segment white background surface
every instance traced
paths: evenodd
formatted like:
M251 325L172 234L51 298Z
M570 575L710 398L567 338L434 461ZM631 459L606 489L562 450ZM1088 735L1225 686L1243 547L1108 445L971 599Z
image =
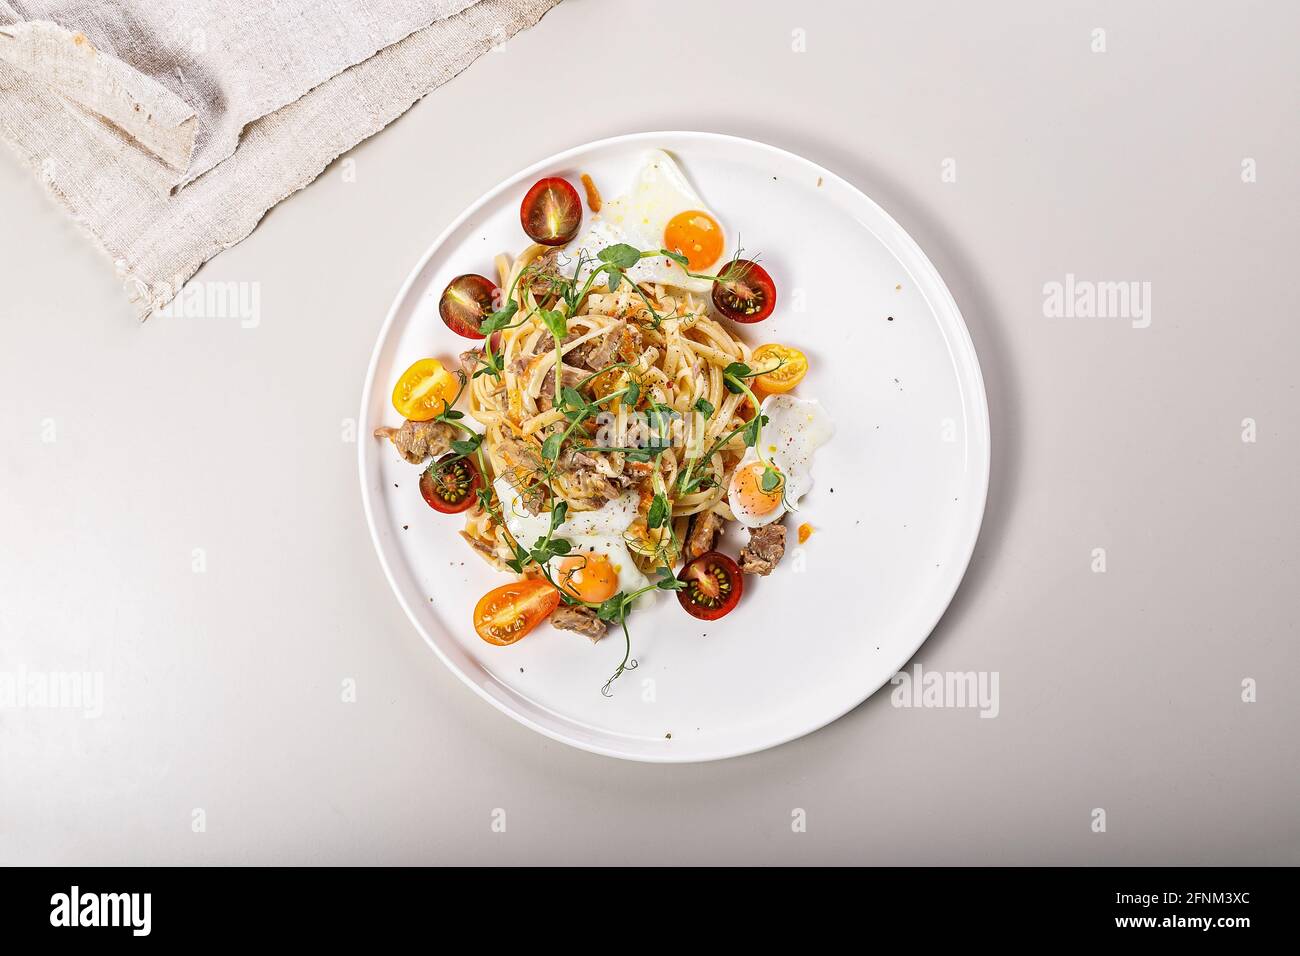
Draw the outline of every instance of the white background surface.
M1300 655L1296 642L1297 315L1297 14L1292 4L844 4L568 2L353 152L355 182L338 163L197 278L260 283L261 323L161 318L136 326L107 267L14 161L0 160L0 669L104 671L104 715L91 721L74 711L0 710L0 860L7 862L522 862L1300 863ZM998 671L1001 713L893 708L885 692L818 734L763 754L703 766L636 766L571 750L518 726L467 692L424 646L389 593L368 541L358 501L354 445L343 440L378 325L410 265L463 206L516 169L569 145L632 129L710 128L784 145L848 177L893 214L937 264L970 325L988 386L995 449L989 512L967 583L917 659L926 669ZM1152 283L1152 323L1043 317L1043 284L1065 278ZM538 90L537 76L564 78L564 62L580 63L586 109ZM1244 678L1258 681L1258 702L1240 701ZM1090 52L1095 27L1106 29L1107 53ZM1257 160L1258 182L1241 182L1245 157ZM343 680L356 680L357 703L339 701ZM1107 573L1089 570L1097 547L1107 549ZM793 809L807 811L807 833L791 832ZM1089 829L1096 807L1107 810L1107 833ZM1242 442L1242 419L1256 419L1258 441ZM205 549L207 573L192 573L192 549ZM957 182L940 180L943 159L956 160ZM794 29L806 30L807 53L791 51ZM193 809L206 811L206 833L191 831Z

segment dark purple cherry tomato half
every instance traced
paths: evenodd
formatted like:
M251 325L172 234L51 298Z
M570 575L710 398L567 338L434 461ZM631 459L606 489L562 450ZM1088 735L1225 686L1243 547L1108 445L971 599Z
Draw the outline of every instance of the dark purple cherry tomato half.
M577 192L573 186L562 178L549 177L540 180L529 189L521 204L520 219L524 232L535 242L549 246L559 246L568 243L577 234L582 218L582 206Z
M678 576L687 585L675 592L683 608L694 617L704 620L715 620L729 613L738 603L743 591L742 574L736 562L726 555L716 551L710 551L689 562Z
M475 503L477 491L483 486L482 475L472 459L459 456L453 453L444 456L429 466L421 476L419 483L421 494L430 507L442 513L453 514L465 511Z
M740 323L756 323L770 316L776 305L776 287L769 274L759 265L749 260L738 259L731 262L723 269L713 287L712 300L716 309L727 318Z
M495 310L499 289L492 281L483 276L475 274L465 274L457 277L450 282L444 291L439 303L439 312L443 321L453 332L466 338L477 339L485 338L479 329L483 320Z

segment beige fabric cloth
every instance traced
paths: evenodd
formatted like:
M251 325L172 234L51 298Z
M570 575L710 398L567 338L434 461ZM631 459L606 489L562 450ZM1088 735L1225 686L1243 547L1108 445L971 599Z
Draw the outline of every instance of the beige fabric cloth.
M314 87L417 30L469 7L475 0L205 0L0 0L0 22L9 25L0 36L0 58L24 69L85 111L89 130L106 148L116 150L124 139L132 148L122 154L163 191L189 182L232 154L246 125L290 103Z
M0 133L36 172L54 196L110 256L141 319L168 302L204 261L248 235L267 209L315 178L337 156L377 131L493 46L538 21L558 0L283 0L274 5L257 0L100 0L0 0L0 78ZM195 46L193 30L204 30L196 60L165 32L177 30ZM139 11L146 3L151 13L130 19L123 10Z

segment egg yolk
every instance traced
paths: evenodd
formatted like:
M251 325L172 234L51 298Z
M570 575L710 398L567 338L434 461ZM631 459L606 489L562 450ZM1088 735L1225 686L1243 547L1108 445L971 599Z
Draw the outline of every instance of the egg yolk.
M574 597L586 602L599 603L611 598L618 591L618 576L614 567L604 555L594 554L579 554L566 557L561 561L557 580L560 588Z
M733 486L733 492L740 507L747 514L756 516L768 514L776 510L782 501L783 482L770 491L763 491L762 483L765 467L762 462L755 462L736 473Z
M722 255L724 243L723 233L717 221L707 213L699 210L688 210L678 214L669 221L664 230L664 249L686 256L690 271L699 271L715 263Z

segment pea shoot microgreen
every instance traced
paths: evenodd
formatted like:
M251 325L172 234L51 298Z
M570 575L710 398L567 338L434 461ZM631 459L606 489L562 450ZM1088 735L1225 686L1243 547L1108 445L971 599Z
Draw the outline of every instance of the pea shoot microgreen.
M665 494L657 494L653 496L646 520L647 528L653 530L663 526L670 512L670 505Z
M665 249L661 249L655 254L665 256L680 265L687 276L698 279L724 283L741 281L749 270L751 262L757 262L757 256L754 260L742 261L743 248L738 245L734 255L718 274L697 273L690 270L688 258L683 254Z
M638 663L631 657L631 643L626 621L627 615L633 604L641 595L656 590L679 590L687 584L675 576L670 568L665 566L658 569L661 575L660 579L655 583L647 585L628 594L621 592L606 600L596 607L597 618L607 623L617 624L621 627L625 640L625 653L621 662L601 690L602 696L611 696L610 687L626 670L635 669Z
M770 494L780 488L783 484L783 480L780 472L770 465L765 465L763 473L760 480L760 488L765 493Z

